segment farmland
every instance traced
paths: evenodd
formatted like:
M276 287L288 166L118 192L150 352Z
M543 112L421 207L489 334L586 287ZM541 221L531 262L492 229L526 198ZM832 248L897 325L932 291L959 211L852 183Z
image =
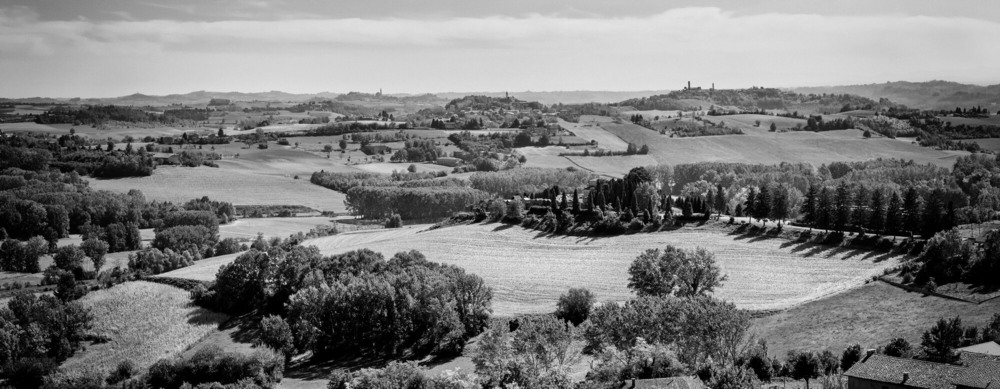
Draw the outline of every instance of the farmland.
M389 257L397 252L415 249L425 254L429 260L458 265L483 277L494 290L494 312L501 316L551 312L559 295L573 287L587 287L602 301L623 301L633 296L627 287L627 269L633 259L644 250L672 245L688 249L698 246L711 248L729 280L714 295L748 309L782 309L852 288L897 263L901 258L873 257L867 253L777 240L748 241L716 227L686 228L670 232L628 235L610 238L594 237L554 236L500 224L477 224L424 231L426 226L411 226L401 229L348 233L306 241L305 245L317 245L325 256L368 247ZM219 266L235 256L225 259L211 259L200 261L193 266L165 274L170 277L212 280Z
M1000 311L1000 299L995 299L979 304L958 301L906 291L882 282L873 282L856 289L801 305L788 310L754 320L753 329L760 337L767 340L771 354L781 356L791 349L819 350L828 349L838 352L853 343L860 343L863 348L874 348L887 344L892 338L899 337L905 338L912 344L919 344L921 334L932 326L940 318L951 318L961 316L963 325L984 326L995 312Z
M191 303L188 291L166 285L139 281L121 284L111 288L91 293L80 300L81 305L91 309L95 319L90 334L109 339L106 343L92 344L84 351L79 352L64 363L62 368L69 371L82 370L88 367L109 370L123 360L131 360L139 369L144 369L157 360L177 354L217 329L218 325L229 317L197 307Z

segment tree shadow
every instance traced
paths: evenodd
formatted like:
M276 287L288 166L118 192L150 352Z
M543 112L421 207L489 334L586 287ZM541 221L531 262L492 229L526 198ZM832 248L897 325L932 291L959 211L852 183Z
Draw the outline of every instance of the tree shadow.
M512 224L508 224L504 223L494 228L492 231L496 232L501 231L503 231L514 227L516 225Z
M347 370L356 370L366 368L382 368L392 360L384 358L362 357L337 357L321 360L311 356L291 362L286 368L283 374L284 377L289 378L305 380L316 380L327 379L333 371L342 369Z

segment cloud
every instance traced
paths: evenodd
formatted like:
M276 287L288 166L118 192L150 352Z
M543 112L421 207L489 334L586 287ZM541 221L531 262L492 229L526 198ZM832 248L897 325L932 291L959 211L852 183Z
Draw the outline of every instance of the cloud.
M842 16L773 13L750 15L729 13L717 8L684 8L643 16L611 17L569 17L550 15L463 17L442 19L362 18L320 19L197 21L153 20L86 21L42 21L28 8L0 8L0 70L16 63L27 69L29 62L71 58L114 70L118 58L132 55L131 66L148 62L149 72L160 74L166 70L156 62L259 59L258 72L278 72L295 58L307 69L321 71L315 63L332 59L373 63L402 57L406 63L371 65L383 73L421 71L433 76L467 84L442 86L435 90L502 86L519 79L530 79L552 89L631 89L660 88L694 76L733 85L768 84L791 85L897 79L963 78L996 76L990 72L1000 56L992 47L1000 33L1000 23L968 18L894 15ZM463 68L492 73L493 83L478 81L476 72ZM511 69L538 75L512 74ZM411 61L435 61L431 64L416 64ZM247 76L235 70L230 77ZM424 87L418 81L410 81L414 87Z

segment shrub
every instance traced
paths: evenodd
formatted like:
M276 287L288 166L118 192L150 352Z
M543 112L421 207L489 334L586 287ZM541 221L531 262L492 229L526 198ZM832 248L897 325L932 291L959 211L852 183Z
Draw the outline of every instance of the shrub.
M83 251L78 247L74 245L70 245L59 248L55 255L53 256L54 266L67 271L72 272L78 268L82 268L83 262L85 255Z
M235 253L241 251L241 246L239 241L234 238L230 237L220 240L219 242L215 247L215 255L217 256L230 254Z
M129 255L129 269L139 275L153 275L192 265L194 261L201 258L196 254L192 254L188 251L178 253L168 248L162 251L156 248L151 247Z
M271 348L283 354L286 362L290 360L295 350L292 332L287 322L279 316L274 315L270 315L263 318L260 323L260 344Z
M402 220L399 214L393 213L395 214L390 215L387 219L385 223L385 228L398 228L402 227Z
M633 218L629 224L628 229L632 231L638 231L642 230L645 226L643 222L638 218Z
M204 253L207 248L214 247L216 239L216 234L206 227L202 225L192 226L186 225L182 225L164 229L157 232L154 239L152 246L161 250L171 249L177 252L189 251L195 253Z
M561 295L558 301L555 316L562 320L571 322L575 326L586 320L595 301L593 294L584 288L572 288L565 294Z
M122 360L109 374L106 381L109 385L113 385L131 378L139 373L139 371L132 361L128 360Z

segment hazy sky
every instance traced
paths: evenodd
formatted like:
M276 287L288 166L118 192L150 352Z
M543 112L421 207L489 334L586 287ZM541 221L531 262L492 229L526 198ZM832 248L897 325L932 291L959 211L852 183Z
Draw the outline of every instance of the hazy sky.
M463 91L626 90L679 89L686 81L723 88L763 86L804 86L940 79L979 84L1000 84L1000 1L823 1L803 0L751 1L465 0L370 0L348 1L312 0L0 0L0 97L109 97L134 93L157 94L182 93L198 90L255 92L273 90L301 93L383 90L388 93Z

